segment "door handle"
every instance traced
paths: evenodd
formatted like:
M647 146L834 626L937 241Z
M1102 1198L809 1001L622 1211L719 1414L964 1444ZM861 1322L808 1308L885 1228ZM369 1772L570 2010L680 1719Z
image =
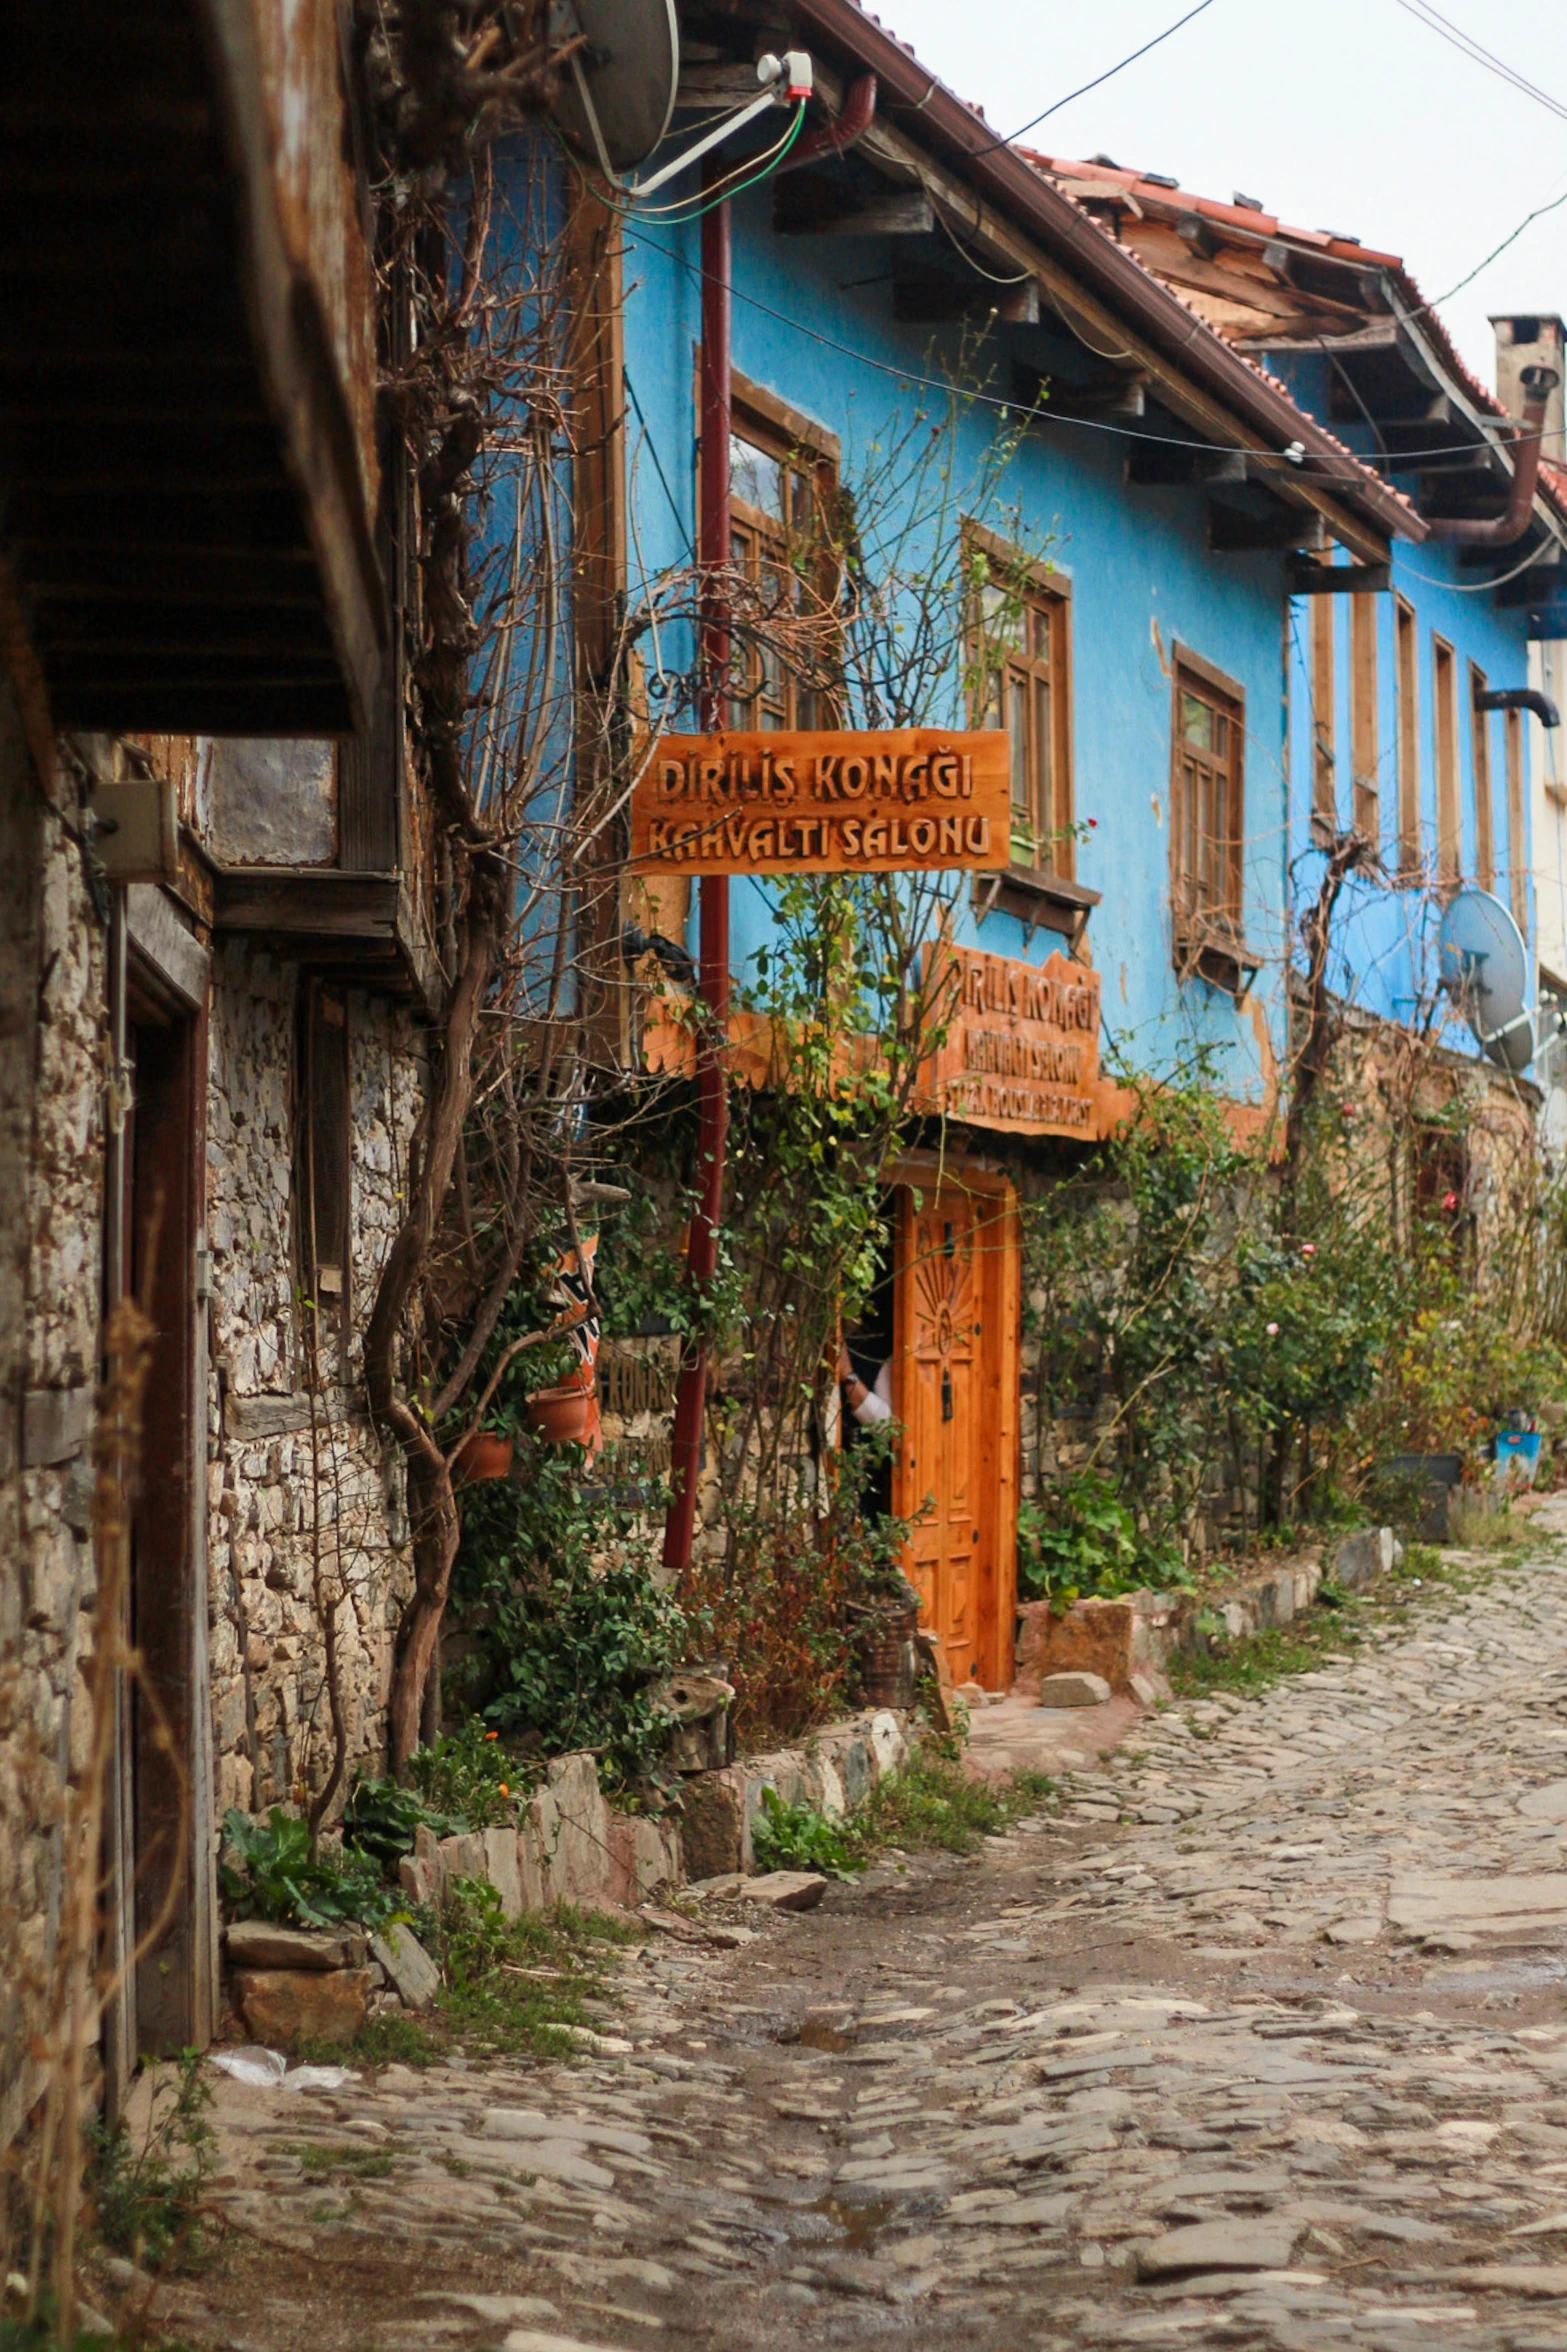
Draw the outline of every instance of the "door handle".
M954 1403L950 1369L944 1365L942 1379L942 1419L949 1422L954 1416Z

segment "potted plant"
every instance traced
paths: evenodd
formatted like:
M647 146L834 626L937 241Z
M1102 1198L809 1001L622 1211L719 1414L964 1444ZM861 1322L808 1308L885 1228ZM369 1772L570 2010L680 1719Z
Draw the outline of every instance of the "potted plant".
M502 1479L510 1475L516 1446L513 1437L501 1430L479 1429L470 1433L457 1450L453 1460L453 1475L466 1483Z

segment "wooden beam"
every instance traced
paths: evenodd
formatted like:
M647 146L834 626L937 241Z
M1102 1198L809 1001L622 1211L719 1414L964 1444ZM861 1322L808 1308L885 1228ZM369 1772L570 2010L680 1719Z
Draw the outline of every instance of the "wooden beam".
M895 191L856 208L814 219L803 217L796 220L775 217L775 232L785 235L877 236L932 235L936 232L935 210L924 190Z
M1281 550L1316 551L1327 548L1327 533L1321 515L1281 504L1271 514L1257 515L1211 500L1208 509L1208 543L1211 551L1217 553Z
M1287 587L1289 595L1372 594L1389 592L1391 588L1391 565L1386 563L1334 565L1301 561L1289 565L1287 573Z
M922 185L946 221L1001 269L1029 270L1041 294L1089 348L1122 352L1128 365L1143 369L1172 413L1210 438L1276 459L1268 443L1215 399L1188 380L1112 308L1082 286L1062 263L930 159L879 116L856 146L855 153L907 184ZM1388 552L1386 536L1305 476L1278 465L1280 495L1321 513L1333 537L1354 554L1372 563L1384 561Z

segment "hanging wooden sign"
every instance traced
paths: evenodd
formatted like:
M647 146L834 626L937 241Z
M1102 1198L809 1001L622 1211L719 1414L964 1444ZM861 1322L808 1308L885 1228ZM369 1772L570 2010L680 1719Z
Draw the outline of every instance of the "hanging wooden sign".
M932 1003L943 1037L921 1074L919 1106L976 1127L1018 1134L1095 1138L1105 1133L1120 1101L1119 1091L1099 1074L1100 974L1055 952L1041 965L963 947L942 944L925 948Z
M771 875L1002 868L1010 857L1010 739L1004 730L958 731L926 728L865 733L785 731L661 737L643 749L631 806L631 859L634 870L648 874L736 874Z

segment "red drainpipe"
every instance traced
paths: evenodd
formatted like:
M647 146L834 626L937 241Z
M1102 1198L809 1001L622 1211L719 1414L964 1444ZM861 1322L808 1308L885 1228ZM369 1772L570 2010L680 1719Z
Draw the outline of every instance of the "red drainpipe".
M698 557L710 581L701 606L702 728L715 733L725 722L724 679L730 655L726 599L712 585L715 569L730 562L731 228L729 203L721 200L703 216L700 390L699 394L700 478ZM699 1196L690 1231L688 1265L693 1290L706 1290L716 1271L727 1126L727 1102L724 1060L730 1002L729 877L705 876L700 879L699 991L704 1011L697 1059ZM671 1445L671 1499L666 1520L664 1565L681 1573L691 1561L710 1343L700 1332L684 1348ZM726 167L717 153L706 160L705 185L724 175Z

